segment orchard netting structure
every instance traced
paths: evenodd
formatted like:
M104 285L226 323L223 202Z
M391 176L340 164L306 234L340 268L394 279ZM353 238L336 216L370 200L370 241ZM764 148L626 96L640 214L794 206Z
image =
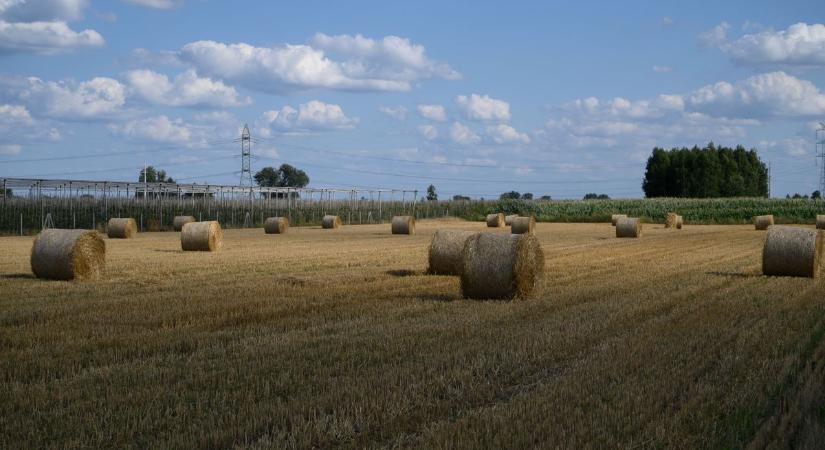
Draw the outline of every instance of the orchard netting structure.
M183 184L46 179L0 178L0 234L32 234L49 227L64 228L103 229L110 217L130 217L136 220L141 231L171 230L174 217L180 215L190 215L199 220L217 220L226 228L262 227L266 217L277 216L287 217L293 225L318 225L325 214L338 215L345 224L388 223L394 215L412 215L420 218L439 217L444 214L437 205L419 201L418 190L375 189L354 188L350 189L257 187L204 184Z

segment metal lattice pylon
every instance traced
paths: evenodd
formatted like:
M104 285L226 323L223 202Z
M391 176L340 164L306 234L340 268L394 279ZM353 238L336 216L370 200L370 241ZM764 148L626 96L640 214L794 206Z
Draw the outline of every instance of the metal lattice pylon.
M243 187L253 187L251 171L251 145L252 139L247 124L245 124L240 140L241 146L241 169L239 185Z

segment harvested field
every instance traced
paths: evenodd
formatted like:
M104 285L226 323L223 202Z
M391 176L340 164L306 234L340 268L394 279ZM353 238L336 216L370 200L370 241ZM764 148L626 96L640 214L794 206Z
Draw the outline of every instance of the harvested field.
M274 240L259 229L225 230L222 252L181 252L179 233L142 233L129 240L107 240L107 269L102 279L82 283L35 280L28 266L33 237L0 237L0 448L162 447L183 448L366 448L520 448L545 447L678 448L805 447L825 440L823 368L825 361L825 280L761 276L761 254L765 233L755 233L752 225L687 227L677 234L649 224L642 239L616 239L611 224L536 224L535 233L545 253L545 287L540 299L509 302L462 300L458 277L426 275L428 244L438 227L507 234L482 222L418 221L414 236L393 236L386 225L345 226L336 232L298 227Z

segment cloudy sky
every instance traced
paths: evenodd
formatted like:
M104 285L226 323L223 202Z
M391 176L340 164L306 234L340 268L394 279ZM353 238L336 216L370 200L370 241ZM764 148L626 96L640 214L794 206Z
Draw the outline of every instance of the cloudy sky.
M756 148L773 169L772 195L813 191L818 181L814 141L817 122L825 118L825 10L818 1L666 2L403 2L273 2L185 0L0 0L0 176L133 180L144 163L160 167L182 182L237 183L240 164L237 137L247 122L255 139L253 169L288 162L309 172L314 187L376 187L420 189L435 183L442 198L456 194L490 198L509 190L577 199L587 192L606 193L614 197L640 197L645 160L653 146L741 145Z

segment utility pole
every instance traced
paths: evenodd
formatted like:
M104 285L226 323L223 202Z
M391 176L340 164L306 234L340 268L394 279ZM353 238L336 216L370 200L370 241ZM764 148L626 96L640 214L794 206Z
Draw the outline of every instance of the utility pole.
M239 186L244 187L253 187L251 171L251 145L252 139L247 124L245 124L240 140L241 146L241 169Z

